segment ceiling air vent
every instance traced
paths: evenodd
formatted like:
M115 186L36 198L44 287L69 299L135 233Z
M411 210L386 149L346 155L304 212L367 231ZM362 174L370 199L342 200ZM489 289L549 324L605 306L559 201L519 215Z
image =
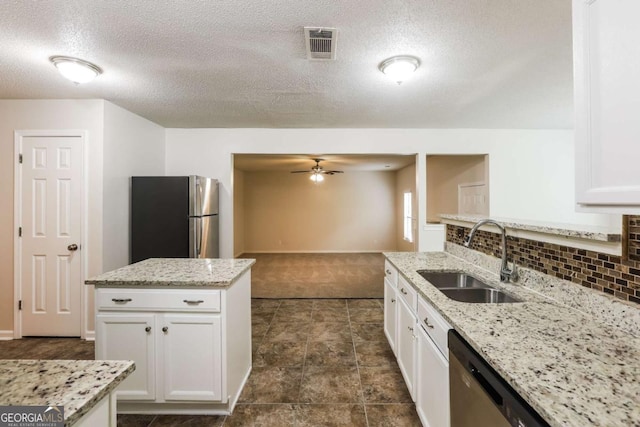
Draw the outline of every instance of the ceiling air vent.
M337 28L319 27L304 27L307 56L308 59L327 60L335 60L336 50Z

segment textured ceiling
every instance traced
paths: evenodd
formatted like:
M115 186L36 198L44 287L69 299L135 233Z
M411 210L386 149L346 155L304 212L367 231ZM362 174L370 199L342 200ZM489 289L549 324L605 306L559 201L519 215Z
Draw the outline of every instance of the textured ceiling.
M383 128L572 128L571 0L241 0L190 1L142 0L121 1L103 0L1 0L0 5L0 98L103 98L166 127ZM94 62L106 71L90 84L77 86L63 79L46 59L53 54L75 56ZM308 61L305 54L303 26L338 27L336 61ZM416 55L423 63L412 79L398 86L377 70L381 60L400 54Z

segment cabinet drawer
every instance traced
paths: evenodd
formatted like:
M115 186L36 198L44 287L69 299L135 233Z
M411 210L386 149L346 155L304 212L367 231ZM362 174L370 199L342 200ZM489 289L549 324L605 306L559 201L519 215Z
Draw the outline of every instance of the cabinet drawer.
M96 289L96 302L98 310L114 310L159 311L187 311L210 312L220 312L221 290L207 290L203 291L172 289L161 290L155 289Z
M415 289L410 285L408 283L402 276L398 276L398 292L401 297L406 303L411 310L415 313L417 312L417 293Z
M420 326L424 329L434 342L444 356L448 361L448 355L447 332L451 327L441 315L428 303L420 297L418 300L418 316Z
M385 260L385 266L384 264L385 274L385 279L386 279L395 287L397 286L398 282L398 272L396 268L387 260Z

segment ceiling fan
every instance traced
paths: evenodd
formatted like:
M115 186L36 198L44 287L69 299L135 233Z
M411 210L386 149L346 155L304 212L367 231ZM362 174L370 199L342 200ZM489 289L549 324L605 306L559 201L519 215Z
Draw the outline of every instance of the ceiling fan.
M291 171L291 173L310 173L311 175L310 179L315 182L320 182L324 180L323 175L333 175L339 173L343 173L343 171L337 170L325 170L320 166L320 162L325 160L320 158L311 159L317 163L309 170L305 170Z

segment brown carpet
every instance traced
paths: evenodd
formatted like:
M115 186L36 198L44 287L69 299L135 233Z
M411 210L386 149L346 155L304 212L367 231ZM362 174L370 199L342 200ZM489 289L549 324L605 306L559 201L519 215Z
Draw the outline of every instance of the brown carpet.
M252 269L252 298L383 298L384 258L381 253L325 253L267 254L245 253L238 258L256 258L256 263Z

